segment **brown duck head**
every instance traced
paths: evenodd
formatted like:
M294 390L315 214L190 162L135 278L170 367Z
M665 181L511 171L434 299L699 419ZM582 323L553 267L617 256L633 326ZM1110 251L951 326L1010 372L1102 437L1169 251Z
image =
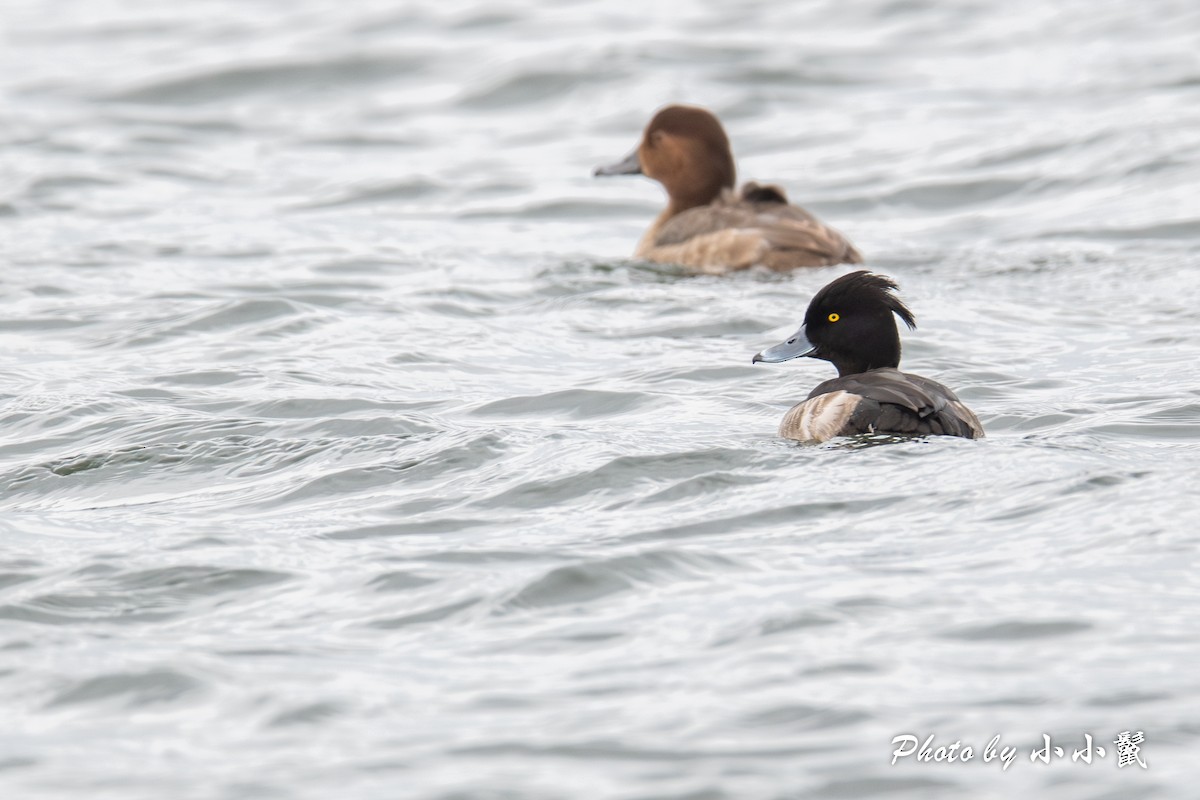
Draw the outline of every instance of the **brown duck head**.
M725 188L734 188L736 173L729 141L718 119L707 110L694 106L670 105L657 112L648 125L637 149L619 163L595 169L596 176L635 174L643 174L661 183L669 195L671 213L678 213L692 207L707 205L717 198Z

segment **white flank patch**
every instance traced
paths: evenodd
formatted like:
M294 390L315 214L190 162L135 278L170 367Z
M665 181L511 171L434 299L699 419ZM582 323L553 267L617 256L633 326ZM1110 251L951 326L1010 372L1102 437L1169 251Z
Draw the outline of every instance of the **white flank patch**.
M853 413L861 398L857 395L844 391L836 391L821 395L801 403L789 410L783 419L779 431L781 437L804 441L826 441L839 435L842 428Z

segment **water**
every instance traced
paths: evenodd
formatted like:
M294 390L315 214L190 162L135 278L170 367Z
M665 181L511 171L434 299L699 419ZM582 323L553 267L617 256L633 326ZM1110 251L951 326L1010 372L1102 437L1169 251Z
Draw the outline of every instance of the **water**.
M1199 734L1195 475L1200 468L1200 202L1200 11L1189 2L560 3L177 3L17 0L0 10L0 531L0 795L6 798L962 798L1188 797ZM905 335L905 367L953 386L986 424L987 440L803 448L773 436L784 410L832 372L820 362L751 367L750 356L794 329L812 292L847 268L696 279L627 259L663 196L645 179L592 181L591 168L626 154L654 108L671 101L702 102L725 120L743 177L780 182L899 282L922 327ZM974 746L967 764L888 763L901 733ZM1114 737L1143 730L1146 768L1117 768ZM1007 771L981 755L994 734L1021 752ZM1109 752L1090 767L1069 760L1088 732ZM1030 763L1046 732L1067 758Z

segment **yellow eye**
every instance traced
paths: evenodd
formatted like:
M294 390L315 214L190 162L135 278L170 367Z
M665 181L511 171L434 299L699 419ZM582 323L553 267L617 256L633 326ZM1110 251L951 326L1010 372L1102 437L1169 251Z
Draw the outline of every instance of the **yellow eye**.
M840 318L840 314L836 313L830 313L827 318L830 323L836 323Z

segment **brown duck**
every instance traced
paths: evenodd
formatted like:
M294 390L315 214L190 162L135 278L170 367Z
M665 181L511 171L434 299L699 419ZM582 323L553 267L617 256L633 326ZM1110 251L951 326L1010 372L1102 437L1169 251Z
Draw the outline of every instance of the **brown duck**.
M634 256L654 262L680 264L700 273L719 274L760 264L775 270L863 262L860 253L837 231L825 225L805 210L789 203L781 187L748 183L735 192L736 171L729 141L717 117L699 107L672 105L660 110L651 120L637 149L620 163L595 169L596 176L642 174L660 182L668 192L669 203L642 237Z

